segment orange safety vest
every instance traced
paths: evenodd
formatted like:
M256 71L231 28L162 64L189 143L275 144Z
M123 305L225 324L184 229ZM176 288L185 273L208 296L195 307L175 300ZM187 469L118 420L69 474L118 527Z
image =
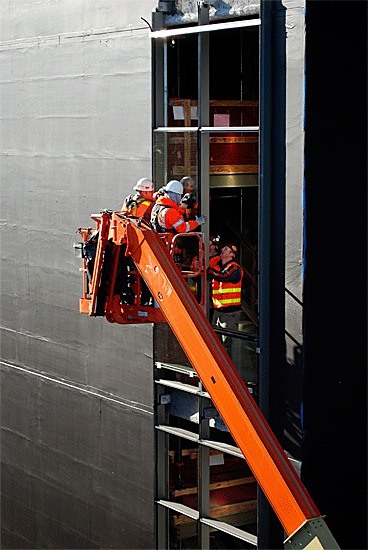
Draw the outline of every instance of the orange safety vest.
M184 212L183 207L177 205L170 199L164 196L158 198L152 210L151 221L154 229L159 232L185 233L192 231L198 227L198 223L194 220L185 221L183 216Z
M226 263L226 267L231 267L232 264L236 264L234 265L241 270L241 275L240 280L236 283L225 281L212 280L212 299L213 305L215 309L223 309L228 307L235 308L241 306L241 298L242 282L244 275L244 271L240 265L233 261Z
M137 194L135 195L131 195L126 198L123 203L121 211L125 214L137 217L139 218L143 216L149 219L152 208L154 203L148 199L143 198L143 197Z

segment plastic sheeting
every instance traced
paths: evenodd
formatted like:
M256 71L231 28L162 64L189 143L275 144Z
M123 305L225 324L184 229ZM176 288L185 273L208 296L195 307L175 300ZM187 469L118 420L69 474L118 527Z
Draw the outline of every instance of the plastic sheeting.
M2 546L9 548L152 548L154 543L153 514L153 376L152 326L122 327L79 314L78 305L81 289L80 261L74 255L72 242L80 240L75 228L93 225L89 216L103 208L117 209L138 178L150 177L151 159L150 112L151 100L151 66L149 28L141 18L149 19L156 2L146 0L138 3L98 0L94 2L19 2L1 6L2 41L0 45L2 82L1 95L2 154L1 327L2 387Z

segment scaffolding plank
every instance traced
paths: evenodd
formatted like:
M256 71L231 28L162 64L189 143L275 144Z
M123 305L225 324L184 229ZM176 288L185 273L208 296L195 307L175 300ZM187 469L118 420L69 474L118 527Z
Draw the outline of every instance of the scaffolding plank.
M237 538L250 543L251 545L257 546L257 537L254 535L229 524L219 521L207 518L201 518L200 522L209 526L215 529L226 533Z
M178 381L172 380L159 379L154 381L156 382L154 383L159 384L168 387L174 388L181 391L193 394L201 394L204 392L201 392L197 386L191 386L193 385L183 383Z
M210 440L201 440L200 443L201 445L209 447L220 451L226 453L242 458L244 458L243 454L241 451L238 447L223 443Z
M197 520L199 519L199 512L189 507L179 503L167 500L165 500L161 499L157 501L157 505L158 504L188 517L192 519Z
M196 434L188 430L184 430L184 429L166 425L156 425L155 427L157 430L165 432L191 441L198 442L199 438L198 434Z

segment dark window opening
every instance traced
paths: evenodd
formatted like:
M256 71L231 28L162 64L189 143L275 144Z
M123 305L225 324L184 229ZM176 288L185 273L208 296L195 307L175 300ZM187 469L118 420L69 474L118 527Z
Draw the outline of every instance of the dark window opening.
M258 58L259 38L257 28L247 28L213 32L209 34L210 46L209 72L210 76L210 99L215 100L258 100L259 70ZM198 84L197 63L198 55L197 36L191 35L171 39L168 43L168 90L169 98L189 98L194 99L198 97Z

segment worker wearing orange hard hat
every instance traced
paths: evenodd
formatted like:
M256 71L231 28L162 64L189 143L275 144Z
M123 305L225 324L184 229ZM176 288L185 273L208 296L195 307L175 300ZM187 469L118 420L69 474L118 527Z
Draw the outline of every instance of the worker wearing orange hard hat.
M232 243L226 243L221 249L218 262L206 269L209 280L211 280L211 288L212 292L211 297L214 310L211 324L216 327L231 331L238 331L238 325L240 321L241 311L241 301L242 283L244 275L244 270L236 260L238 253L238 247ZM226 335L222 335L222 341L227 352L231 358L232 338Z

